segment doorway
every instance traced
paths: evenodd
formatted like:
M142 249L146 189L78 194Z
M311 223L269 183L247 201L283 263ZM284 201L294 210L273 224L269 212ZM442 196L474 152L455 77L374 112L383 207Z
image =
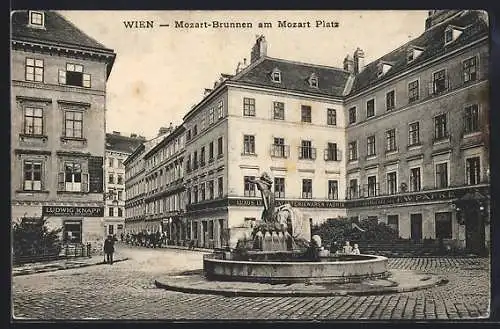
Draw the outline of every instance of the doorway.
M412 214L410 215L411 233L411 240L418 242L422 240L422 214Z

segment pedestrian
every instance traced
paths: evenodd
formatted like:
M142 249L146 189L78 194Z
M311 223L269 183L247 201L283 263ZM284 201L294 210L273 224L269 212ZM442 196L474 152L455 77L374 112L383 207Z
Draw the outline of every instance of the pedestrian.
M346 254L351 254L352 252L352 246L350 246L350 242L348 241L346 241L344 246L343 249L343 253Z
M113 236L109 235L108 236L104 243L105 262L111 265L113 264L114 243L115 241L114 242Z
M359 249L358 244L354 244L352 251L352 254L358 255L360 254L360 250Z

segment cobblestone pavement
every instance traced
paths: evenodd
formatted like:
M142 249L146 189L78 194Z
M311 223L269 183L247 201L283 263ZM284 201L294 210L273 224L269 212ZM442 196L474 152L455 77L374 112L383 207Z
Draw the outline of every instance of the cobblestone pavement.
M489 313L489 259L445 258L411 258L389 259L390 268L406 269L444 275L450 280L448 284L421 291L385 295L367 296L301 297L229 297L210 295L194 295L167 291L155 288L154 279L163 274L202 267L202 252L162 249L156 250L119 245L120 253L130 260L121 263L14 277L12 291L15 317L27 319L236 319L302 319L306 320L357 319L415 319L419 320L442 319L455 319L487 317Z

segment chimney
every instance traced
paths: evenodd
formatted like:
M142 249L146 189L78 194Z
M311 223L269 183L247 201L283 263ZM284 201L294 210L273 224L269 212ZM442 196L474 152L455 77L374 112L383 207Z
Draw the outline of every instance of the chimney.
M238 64L236 70L236 74L238 74L241 70L241 62L238 62Z
M354 62L350 55L348 53L344 60L343 65L344 70L350 72L350 73L354 73Z
M243 67L244 69L247 65L247 58L244 58L243 61Z
M130 136L132 138L137 138L137 134L132 133Z
M211 92L212 90L213 89L205 88L204 91L204 96L205 96Z
M253 47L251 53L251 63L252 63L263 57L267 55L267 43L264 36L260 35L261 36L257 36L256 42Z
M354 73L357 74L362 72L365 66L364 58L364 54L363 50L358 47L354 53L353 57L354 63Z

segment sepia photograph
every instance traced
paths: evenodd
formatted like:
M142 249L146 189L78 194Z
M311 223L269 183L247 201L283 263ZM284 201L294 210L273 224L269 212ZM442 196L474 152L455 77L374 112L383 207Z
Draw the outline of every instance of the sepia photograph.
M308 10L240 11L190 10L136 11L16 10L10 13L10 72L11 312L12 320L227 320L266 321L399 320L419 321L488 319L491 315L490 134L490 20L486 10Z

